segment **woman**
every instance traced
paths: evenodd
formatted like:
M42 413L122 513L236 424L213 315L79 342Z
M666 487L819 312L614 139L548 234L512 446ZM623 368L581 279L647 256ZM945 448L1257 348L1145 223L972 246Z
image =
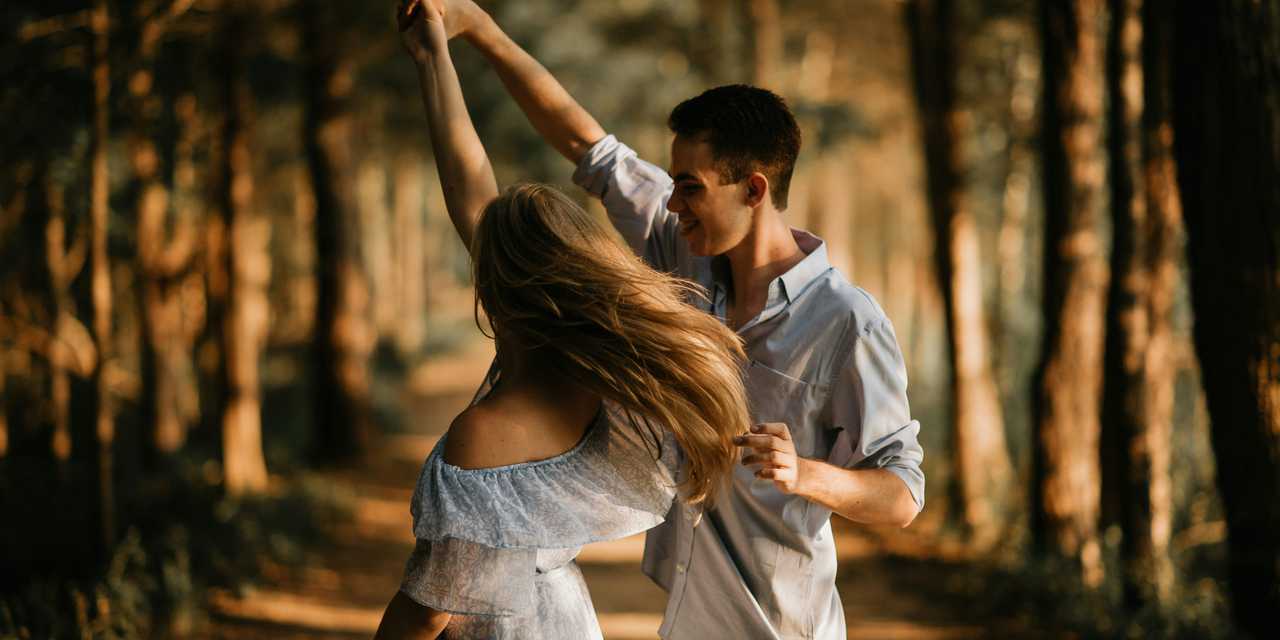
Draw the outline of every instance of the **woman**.
M710 501L734 462L733 435L747 431L748 421L740 373L743 354L738 338L715 319L683 303L694 287L649 268L612 238L611 230L554 189L539 185L517 186L499 196L491 168L468 116L448 50L441 14L430 3L417 0L401 4L400 19L406 47L417 63L433 146L449 214L471 253L478 302L493 329L498 360L471 406L458 417L425 462L412 503L416 544L401 587L384 614L377 638L599 638L600 632L586 586L573 560L582 544L627 536L661 523L674 497L675 442L681 450L679 495L690 502Z

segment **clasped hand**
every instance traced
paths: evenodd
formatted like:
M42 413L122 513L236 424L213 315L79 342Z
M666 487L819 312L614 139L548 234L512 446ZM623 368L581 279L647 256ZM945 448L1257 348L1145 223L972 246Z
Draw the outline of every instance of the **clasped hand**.
M410 56L419 64L425 63L447 47L448 35L445 27L444 8L439 4L440 0L401 0L396 11L397 24L401 35L402 42Z
M400 0L396 12L397 24L406 48L415 61L421 63L440 52L449 39L474 32L483 23L486 13L472 0Z

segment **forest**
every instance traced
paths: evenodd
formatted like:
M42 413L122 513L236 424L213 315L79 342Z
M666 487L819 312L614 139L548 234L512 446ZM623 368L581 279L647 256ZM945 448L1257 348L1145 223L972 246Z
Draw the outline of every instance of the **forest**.
M779 92L797 114L805 138L785 217L826 240L833 266L879 301L894 325L909 370L911 411L920 422L929 492L925 510L908 529L864 527L835 518L841 592L850 638L1267 638L1280 603L1280 0L487 0L479 3L610 131L660 167L669 159L668 112L680 101L716 85L747 82ZM0 638L371 638L414 543L408 504L421 461L475 391L494 354L475 309L468 256L446 214L413 69L395 30L395 1L245 0L8 0L0 14ZM555 184L599 216L604 209L569 181L573 169L534 130L480 55L458 40L451 47L474 122L503 185L531 179ZM606 638L655 638L665 595L639 572L641 537L589 546L580 559Z

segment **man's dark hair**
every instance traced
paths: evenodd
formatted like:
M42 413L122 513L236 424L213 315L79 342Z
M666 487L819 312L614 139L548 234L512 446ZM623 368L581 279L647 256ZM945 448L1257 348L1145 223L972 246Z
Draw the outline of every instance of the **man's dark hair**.
M724 184L737 183L757 171L768 177L775 208L785 210L790 182L801 144L801 133L794 117L783 98L768 90L747 85L737 84L713 88L676 106L670 114L668 125L675 134L691 139L703 139L709 143Z

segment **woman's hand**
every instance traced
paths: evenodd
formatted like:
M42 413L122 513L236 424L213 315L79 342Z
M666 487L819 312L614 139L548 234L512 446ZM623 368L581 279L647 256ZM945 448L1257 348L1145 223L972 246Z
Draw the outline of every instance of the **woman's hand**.
M446 52L448 39L443 12L437 0L401 0L397 10L397 21L404 47L416 63L420 65L426 64L439 55Z

